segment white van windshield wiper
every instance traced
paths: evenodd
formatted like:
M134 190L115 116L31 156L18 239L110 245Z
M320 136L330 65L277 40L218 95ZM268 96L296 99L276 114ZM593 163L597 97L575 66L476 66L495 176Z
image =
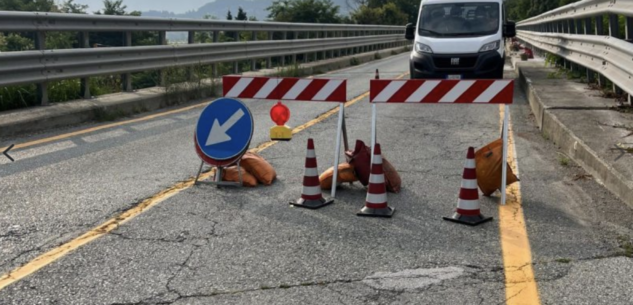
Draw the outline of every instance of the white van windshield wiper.
M427 32L433 35L440 36L444 36L444 34L434 31L427 29L421 28L418 30Z

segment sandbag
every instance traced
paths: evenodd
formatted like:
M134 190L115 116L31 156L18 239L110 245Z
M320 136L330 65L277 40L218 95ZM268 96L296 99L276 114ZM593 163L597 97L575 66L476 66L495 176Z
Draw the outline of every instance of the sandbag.
M398 173L391 163L383 156L383 169L385 177L386 187L388 192L399 193L401 189L401 179Z
M339 164L338 169L338 173L337 184L345 183L349 183L358 181L353 168L350 164L346 163L342 163L344 164ZM334 173L334 167L331 167L322 173L319 177L320 185L322 190L328 190L332 188L333 177Z
M490 143L484 147L476 151L475 155L477 179L478 185L484 196L489 196L497 190L501 188L502 171L503 145L502 139L498 139ZM506 185L509 185L518 181L520 181L513 172L509 164L507 167L507 178Z
M347 151L346 155L348 162L353 168L359 182L365 186L369 185L369 178L371 171L371 153L370 155L371 148L365 145L363 141L357 139L354 151ZM401 179L393 165L382 155L383 165L383 169L385 176L386 187L388 192L399 193L401 188Z
M365 186L369 185L369 180L371 165L371 159L370 148L366 146L364 142L360 140L356 140L356 145L354 151L346 151L346 155L348 162L353 168L357 178L359 182Z
M241 159L240 164L245 170L254 176L261 183L265 185L270 185L274 181L276 177L276 173L273 167L263 158L259 155L255 153L250 152L246 152Z
M239 177L238 173L237 166L234 166L223 169L222 176L222 180L224 181L239 182ZM242 182L243 186L254 187L258 185L257 180L255 176L247 172L244 168L240 168L241 173L242 177Z

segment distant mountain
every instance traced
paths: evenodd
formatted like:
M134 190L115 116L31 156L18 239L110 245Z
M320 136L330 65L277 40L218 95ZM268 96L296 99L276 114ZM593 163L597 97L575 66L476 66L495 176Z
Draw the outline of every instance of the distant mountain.
M208 3L196 10L180 14L176 14L172 12L151 10L146 12L142 12L142 16L149 17L160 17L179 18L198 19L202 18L206 15L214 16L222 20L226 19L227 12L230 10L233 16L237 15L238 8L241 7L249 17L254 16L260 21L268 19L268 11L265 9L272 4L273 0L216 0L216 1ZM340 6L339 13L343 15L347 15L349 10L345 0L333 0L334 3Z

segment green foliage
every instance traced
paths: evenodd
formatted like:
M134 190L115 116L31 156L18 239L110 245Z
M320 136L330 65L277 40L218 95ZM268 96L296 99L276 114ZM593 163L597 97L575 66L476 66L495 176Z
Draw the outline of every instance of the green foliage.
M553 67L558 66L561 60L561 57L558 56L551 53L547 53L546 56L545 60L545 64L548 66L552 66Z
M366 6L361 6L358 11L352 14L353 20L360 24L370 24L393 25L405 25L409 17L396 6L395 3L388 3L382 6L374 8Z
M268 17L275 21L282 22L293 22L316 23L341 23L341 18L339 15L339 6L335 5L331 0L276 0L266 9L270 12Z
M59 11L57 7L54 0L0 0L0 10L11 11L29 11L48 12L52 12Z
M506 0L506 9L508 16L509 20L519 21L535 16L539 15L543 13L562 6L579 1L580 0Z
M247 14L243 11L242 7L239 7L238 10L238 12L235 18L235 20L239 20L244 21L248 20Z
M358 6L356 10L351 13L351 19L354 23L365 24L404 25L408 23L416 23L418 14L420 1L416 0L354 0Z
M350 66L356 66L360 64L359 60L355 57L354 57L350 59Z
M85 14L87 9L88 9L88 5L85 5L74 3L74 0L69 0L62 3L62 4L60 8L60 12L64 13L68 13Z
M16 33L9 33L4 39L5 41L4 46L0 46L0 51L7 52L15 51L19 51L34 50L34 40Z
M233 17L231 11L229 10L227 14L227 15L226 19L229 20L233 20Z

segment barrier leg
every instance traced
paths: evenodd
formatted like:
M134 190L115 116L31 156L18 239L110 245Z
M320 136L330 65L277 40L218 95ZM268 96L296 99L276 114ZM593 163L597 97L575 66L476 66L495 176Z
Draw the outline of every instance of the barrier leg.
M374 151L375 147L376 139L376 104L372 103L372 117L371 136L371 148L372 152ZM374 154L372 153L371 158L372 165L373 163Z
M194 183L194 185L198 185L198 182L200 175L201 174L204 163L204 161L202 161Z
M344 111L345 107L342 108L343 113L342 128L343 141L344 145L344 150L347 151L349 150L349 144L347 132L345 117L345 115Z
M501 202L502 206L506 204L506 193L507 171L508 146L508 130L509 114L510 116L509 109L509 105L504 105L503 132L502 131L503 142L503 148L502 167Z
M341 102L339 112L339 117L337 129L336 143L335 147L336 147L334 162L334 171L332 184L331 197L335 199L337 185L339 157L340 157L341 137L342 130L344 117L344 104Z

